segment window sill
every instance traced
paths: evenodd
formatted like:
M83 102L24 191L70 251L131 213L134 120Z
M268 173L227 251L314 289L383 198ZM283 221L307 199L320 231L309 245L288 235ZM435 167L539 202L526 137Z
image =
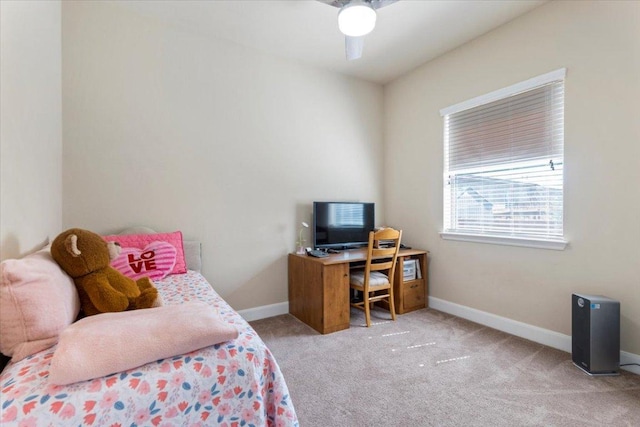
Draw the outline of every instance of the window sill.
M515 246L556 250L564 250L568 244L568 242L562 239L554 240L546 240L526 238L480 235L450 232L441 232L440 235L442 239L449 240L462 241L493 244Z

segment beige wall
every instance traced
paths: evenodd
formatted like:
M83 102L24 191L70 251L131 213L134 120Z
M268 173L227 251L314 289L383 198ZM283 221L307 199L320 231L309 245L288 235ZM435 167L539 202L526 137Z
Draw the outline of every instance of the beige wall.
M385 152L388 157L385 196L387 218L390 223L402 225L408 243L431 250L430 294L435 297L562 333L570 335L570 295L574 292L606 295L621 301L621 349L640 354L640 119L640 2L561 2L555 0L425 65L385 87ZM443 126L439 109L562 67L567 67L565 113L565 236L570 243L565 252L442 240L438 234L442 228L442 204Z
M59 1L0 1L0 259L19 257L37 249L60 232L62 220L62 181L61 176L62 152L61 73L61 7Z
M268 56L143 19L110 4L94 2L66 2L63 7L63 39L64 171L61 158L60 2L1 2L1 141L0 222L2 259L28 253L67 226L80 226L108 233L128 225L144 224L166 231L181 228L187 238L204 241L204 274L237 310L286 301L286 253L292 250L300 221L309 219L311 201L318 199L357 199L378 202L378 222L403 227L407 244L431 249L430 295L566 334L570 333L569 295L575 291L607 295L622 300L622 349L640 354L640 187L640 120L640 2L552 2L425 65L384 88L384 101L380 87ZM442 226L442 131L441 108L561 67L568 67L566 86L566 159L565 228L570 247L561 252L440 240L438 233ZM380 170L386 173L384 200ZM383 124L386 149L382 146Z
M103 233L118 231L121 227L144 224L162 231L182 230L187 238L203 241L203 272L219 293L237 310L288 301L286 253L293 251L301 220L310 221L311 201L328 199L374 201L379 205L378 219L382 221L382 87L268 56L240 46L194 34L137 16L126 8L102 2L65 2L63 6L64 227L79 226Z

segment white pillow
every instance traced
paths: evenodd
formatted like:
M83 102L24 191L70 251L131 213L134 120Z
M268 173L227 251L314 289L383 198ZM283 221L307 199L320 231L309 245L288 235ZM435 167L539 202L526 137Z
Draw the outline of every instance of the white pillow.
M379 286L389 284L388 276L378 271L374 271L370 273L369 286ZM357 271L350 274L350 283L359 285L364 287L364 271Z

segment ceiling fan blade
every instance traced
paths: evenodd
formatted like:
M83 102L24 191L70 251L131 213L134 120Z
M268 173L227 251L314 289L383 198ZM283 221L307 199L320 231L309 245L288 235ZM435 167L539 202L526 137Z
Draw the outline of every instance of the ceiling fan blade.
M394 3L400 0L363 0L371 5L374 9L378 9ZM317 0L326 4L339 8L341 8L347 4L351 3L351 0Z
M364 36L357 37L345 36L345 51L347 60L353 60L358 59L362 56L364 41Z
M383 7L387 6L396 2L400 0L371 0L370 2L372 7L375 9L379 9Z
M326 4L339 8L341 8L346 4L348 4L350 0L317 0L319 1Z

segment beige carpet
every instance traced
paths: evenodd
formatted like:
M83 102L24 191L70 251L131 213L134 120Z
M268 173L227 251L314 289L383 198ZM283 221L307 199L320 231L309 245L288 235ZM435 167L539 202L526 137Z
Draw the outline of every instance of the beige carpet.
M323 336L292 316L284 315L250 322L274 354L284 374L302 427L353 426L640 426L640 376L624 371L617 377L590 377L572 365L570 354L500 332L435 310L425 309L399 316L396 322L385 321L390 317L386 311L375 311L372 321L377 322L370 328L364 327L363 313L352 308L351 329Z

